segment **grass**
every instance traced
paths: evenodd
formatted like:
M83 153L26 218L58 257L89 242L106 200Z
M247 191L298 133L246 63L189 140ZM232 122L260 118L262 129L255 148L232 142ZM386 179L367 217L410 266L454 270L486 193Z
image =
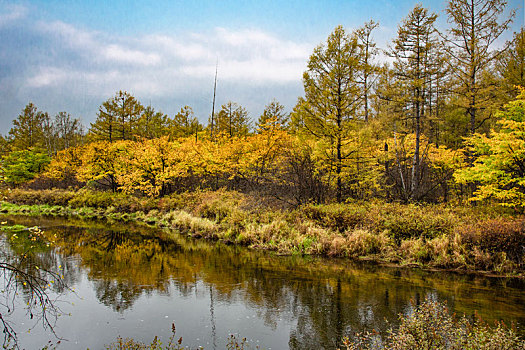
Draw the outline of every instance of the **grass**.
M523 276L525 269L525 218L511 216L489 207L466 208L441 205L421 205L378 202L356 202L344 204L309 205L287 210L261 205L261 200L237 192L222 190L177 194L159 199L127 196L105 192L83 190L76 192L57 190L32 191L20 189L6 192L0 207L0 212L12 214L55 216L140 222L153 226L172 228L193 236L256 248L274 251L280 254L316 255L357 259L364 259L410 266L490 272L505 275Z

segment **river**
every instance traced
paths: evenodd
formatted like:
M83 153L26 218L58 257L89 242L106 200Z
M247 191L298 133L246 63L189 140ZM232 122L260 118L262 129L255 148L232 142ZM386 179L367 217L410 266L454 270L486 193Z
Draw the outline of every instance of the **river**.
M57 271L71 290L54 287L53 294L60 309L54 329L61 340L58 349L101 349L119 336L149 343L156 336L165 343L170 337L172 324L176 326L176 339L182 336L182 343L190 348L225 349L230 333L245 338L250 345L268 349L337 349L343 336L374 329L381 331L397 325L398 314L410 312L413 306L427 298L443 301L457 314L472 317L476 312L486 321L502 320L515 323L523 336L525 324L525 284L522 280L451 273L422 271L418 269L381 267L376 264L351 262L343 259L326 259L296 256L276 256L272 253L192 239L176 233L137 225L17 216L1 216L0 220L13 224L42 227L45 238L42 242L31 243L23 233L14 237L4 233L1 243L4 259L14 259L26 253L25 266L31 272L35 267ZM49 329L42 328L35 317L32 321L23 308L24 296L21 292L19 303L8 319L18 333L21 348L32 349L42 348L49 340L56 344L57 339Z

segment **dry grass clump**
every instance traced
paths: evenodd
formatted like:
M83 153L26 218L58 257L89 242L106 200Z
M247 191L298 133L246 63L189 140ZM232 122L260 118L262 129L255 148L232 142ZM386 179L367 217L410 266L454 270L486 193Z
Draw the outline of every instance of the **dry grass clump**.
M276 251L282 254L310 254L340 257L362 258L435 267L492 271L504 273L522 273L525 268L525 218L506 216L489 208L454 208L443 205L423 205L377 202L355 202L343 204L308 205L286 210L261 206L255 198L238 192L221 189L216 191L197 191L172 195L161 198L136 197L117 193L95 191L84 189L76 192L64 190L35 190L19 189L4 192L5 200L20 206L2 203L0 212L34 215L73 216L91 219L104 218L117 221L137 221L162 227L172 227L196 236L222 240L226 242Z
M516 268L521 269L525 268L525 219L521 218L514 219L504 218L499 218L489 219L471 224L461 226L457 228L457 233L470 252L469 261L476 268L499 271L510 271Z

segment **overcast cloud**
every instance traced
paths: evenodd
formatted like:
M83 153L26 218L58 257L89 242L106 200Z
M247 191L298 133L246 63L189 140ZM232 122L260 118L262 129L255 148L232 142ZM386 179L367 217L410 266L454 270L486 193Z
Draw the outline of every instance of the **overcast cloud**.
M275 98L286 104L290 110L301 92L301 78L309 56L315 44L286 41L259 30L251 29L233 30L219 27L212 29L207 33L195 33L189 32L171 36L156 34L133 37L122 36L79 28L61 21L32 21L28 9L21 6L6 6L0 16L1 53L0 99L5 102L0 117L2 121L0 132L5 133L10 129L10 121L16 117L30 100L41 110L54 114L63 110L83 119L87 126L95 119L98 106L121 89L132 93L144 104L150 104L166 113L172 115L185 104L192 106L203 123L210 113L215 69L218 61L218 104L233 100L248 108L255 119L266 103Z

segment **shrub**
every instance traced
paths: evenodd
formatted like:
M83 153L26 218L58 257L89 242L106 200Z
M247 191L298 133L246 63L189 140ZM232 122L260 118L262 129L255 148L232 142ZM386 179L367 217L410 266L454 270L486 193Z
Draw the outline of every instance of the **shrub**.
M458 228L458 233L462 239L472 250L476 248L486 253L491 258L499 254L504 253L507 259L522 267L524 266L525 244L525 219L514 219L514 220L499 218L495 218L468 225L465 225Z
M360 205L338 204L329 204L327 205L308 205L304 207L302 211L307 218L319 225L336 231L343 232L354 228L358 226L362 226L366 218L367 207Z
M69 201L69 206L76 208L84 207L107 208L112 205L115 197L119 196L119 194L108 192L91 191L83 190L76 193L74 197Z
M383 340L380 334L372 333L358 334L352 342L349 338L343 338L343 343L347 350L362 349L376 349L380 348L396 350L407 349L449 349L453 350L466 349L525 349L525 341L518 337L515 330L507 327L502 323L497 323L494 328L489 326L479 318L471 321L464 317L458 319L455 315L451 315L445 304L426 299L419 307L412 304L412 311L406 315L400 316L400 325L397 331L390 330L388 335Z
M451 233L456 223L456 217L442 207L435 208L430 206L421 207L416 205L405 205L393 204L391 205L385 205L375 208L369 213L375 217L373 221L377 231L388 230L391 236L398 242L404 239L419 238L431 239L441 235Z
M234 208L238 208L243 197L240 193L236 192L221 190L211 192L203 192L199 194L199 199L198 203L194 209L194 214L202 217L220 222L231 214Z
M49 190L35 190L19 189L15 189L5 193L6 200L12 203L19 204L33 205L34 204L40 204L57 205L66 206L71 199L75 196L75 192L55 189Z

